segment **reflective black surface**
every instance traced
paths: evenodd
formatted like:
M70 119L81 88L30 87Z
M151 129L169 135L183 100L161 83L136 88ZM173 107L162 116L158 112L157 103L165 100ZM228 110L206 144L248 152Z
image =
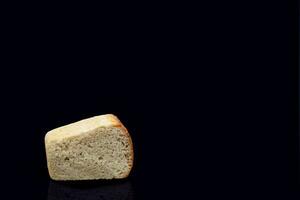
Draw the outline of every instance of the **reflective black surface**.
M94 183L85 183L83 186L83 183L68 183L51 181L49 185L48 191L47 200L101 200L133 200L134 192L132 187L130 181L127 181L119 183L110 183L110 182L102 184L96 182Z

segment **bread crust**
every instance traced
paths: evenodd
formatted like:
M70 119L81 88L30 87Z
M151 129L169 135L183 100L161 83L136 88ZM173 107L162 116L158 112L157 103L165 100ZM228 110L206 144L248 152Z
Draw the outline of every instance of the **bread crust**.
M129 159L128 164L130 167L130 168L126 174L124 173L123 177L120 178L124 178L128 177L133 167L134 160L134 156L133 143L130 135L127 129L122 123L116 116L112 114L108 114L108 116L113 124L113 126L118 128L122 129L129 141L130 147L131 152L130 155Z

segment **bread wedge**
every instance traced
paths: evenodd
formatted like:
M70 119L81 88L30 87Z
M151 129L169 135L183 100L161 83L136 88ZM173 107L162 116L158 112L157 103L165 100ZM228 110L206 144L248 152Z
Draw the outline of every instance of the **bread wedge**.
M55 129L48 132L45 137L45 144L48 170L50 177L54 180L86 180L109 179L119 179L126 178L129 174L132 168L134 155L133 152L133 146L131 138L127 130L117 117L111 114L92 117L64 126Z

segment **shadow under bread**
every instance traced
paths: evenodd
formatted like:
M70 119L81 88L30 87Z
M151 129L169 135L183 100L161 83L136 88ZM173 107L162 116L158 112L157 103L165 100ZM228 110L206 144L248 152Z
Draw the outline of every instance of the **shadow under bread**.
M48 195L47 199L50 200L108 200L106 199L113 200L133 200L133 189L130 180L125 180L95 181L65 181L61 182L50 180L48 190Z

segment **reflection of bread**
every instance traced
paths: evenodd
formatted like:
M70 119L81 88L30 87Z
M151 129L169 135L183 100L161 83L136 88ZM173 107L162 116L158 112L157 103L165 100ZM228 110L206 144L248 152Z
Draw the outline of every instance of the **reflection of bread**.
M48 132L45 137L45 142L48 168L50 177L55 180L81 180L104 179L118 179L127 177L131 170L133 163L133 145L129 134L117 117L111 114L107 114L86 119L58 128Z
M128 181L121 183L117 183L106 185L108 184L97 184L99 183L89 185L83 184L74 184L67 182L58 182L50 181L48 191L48 200L83 200L81 199L88 200L132 200L134 194L130 182Z

